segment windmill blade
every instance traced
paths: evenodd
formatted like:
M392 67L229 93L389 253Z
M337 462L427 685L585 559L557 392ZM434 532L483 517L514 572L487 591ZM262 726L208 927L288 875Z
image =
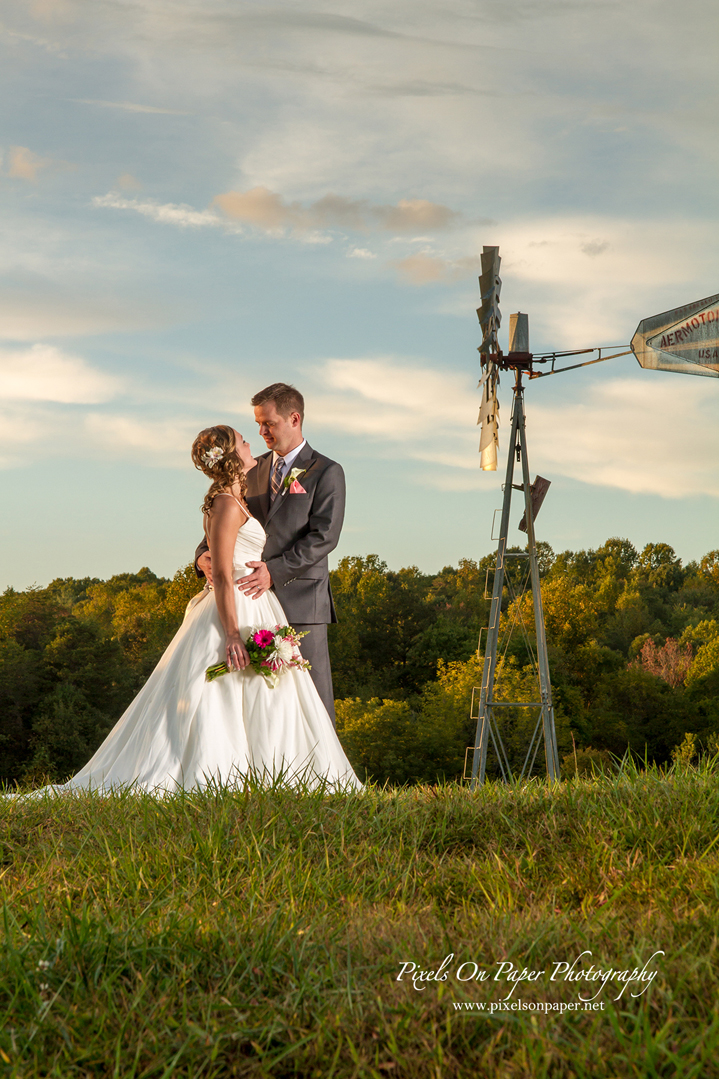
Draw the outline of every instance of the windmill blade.
M481 470L497 471L499 408L497 397L499 373L496 363L490 357L499 351L497 333L501 320L499 297L501 288L499 247L484 245L481 257L481 272L479 283L481 303L477 313L482 333L482 342L478 350L480 354L481 374L479 388L483 391L477 424L481 426L479 450Z
M486 365L478 386L483 390L477 423L481 426L479 449L480 455L480 468L485 471L496 471L497 465L499 410L499 404L497 398L497 389L499 381L498 372L495 364L490 360Z

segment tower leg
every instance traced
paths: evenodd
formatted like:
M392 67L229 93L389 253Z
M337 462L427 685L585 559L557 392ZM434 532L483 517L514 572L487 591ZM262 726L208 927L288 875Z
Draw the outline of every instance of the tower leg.
M509 448L493 589L485 651L472 768L471 790L485 781L487 755L490 733L504 778L511 778L508 761L494 717L493 708L502 597L504 582L512 491L515 461L521 463L534 612L540 697L540 718L545 748L546 772L551 781L559 779L559 765L546 638L532 507L522 385L519 375L514 390Z
M473 759L471 789L485 781L487 752L493 715L491 705L493 693L497 656L508 532L517 439L520 416L522 412L521 401L514 396L510 437L499 537L484 661Z
M518 402L520 415L518 423L518 442L521 446L521 459L529 558L534 612L541 710L541 719L544 738L546 769L549 780L559 779L559 766L546 637L534 526L523 400L521 396Z

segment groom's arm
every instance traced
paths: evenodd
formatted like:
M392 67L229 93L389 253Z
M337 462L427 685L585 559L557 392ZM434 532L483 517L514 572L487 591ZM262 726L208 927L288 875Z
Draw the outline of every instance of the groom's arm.
M201 557L206 554L209 559L209 546L206 535L196 550L194 563L195 565L195 570L198 578L203 578L207 575L198 564Z
M283 553L266 561L272 581L276 588L283 586L326 557L338 544L344 517L345 503L345 480L343 470L339 464L332 462L319 477L312 502L309 518L309 530Z

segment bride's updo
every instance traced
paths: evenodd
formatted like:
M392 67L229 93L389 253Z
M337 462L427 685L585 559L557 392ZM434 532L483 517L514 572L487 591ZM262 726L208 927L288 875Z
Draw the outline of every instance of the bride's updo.
M227 425L217 425L201 431L193 443L191 454L195 467L206 475L213 481L206 495L201 508L203 513L208 513L216 495L228 489L235 483L239 483L243 500L248 486L243 466L236 449L235 431Z

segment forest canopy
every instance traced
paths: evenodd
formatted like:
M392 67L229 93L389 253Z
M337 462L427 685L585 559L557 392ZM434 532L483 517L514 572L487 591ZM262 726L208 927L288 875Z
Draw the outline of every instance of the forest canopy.
M542 587L560 754L571 771L631 750L653 761L666 762L689 731L700 746L715 748L719 731L719 549L685 566L667 543L649 544L639 553L628 540L613 538L597 549L557 554L540 544ZM362 776L395 783L459 779L476 730L470 712L472 692L481 679L481 632L487 623L495 553L476 562L467 558L432 575L411 566L392 571L377 555L344 557L330 576L340 622L329 629L339 733L352 764ZM0 597L0 777L7 782L66 778L86 762L148 677L181 622L187 602L200 589L192 565L168 580L144 568L108 580L59 578L45 588L9 589ZM502 622L530 626L529 634L514 633L504 646L498 690L503 700L535 700L536 683L531 666L532 594L519 596L519 559L504 591ZM505 732L512 760L520 760L532 720L527 708L522 721L510 724Z

